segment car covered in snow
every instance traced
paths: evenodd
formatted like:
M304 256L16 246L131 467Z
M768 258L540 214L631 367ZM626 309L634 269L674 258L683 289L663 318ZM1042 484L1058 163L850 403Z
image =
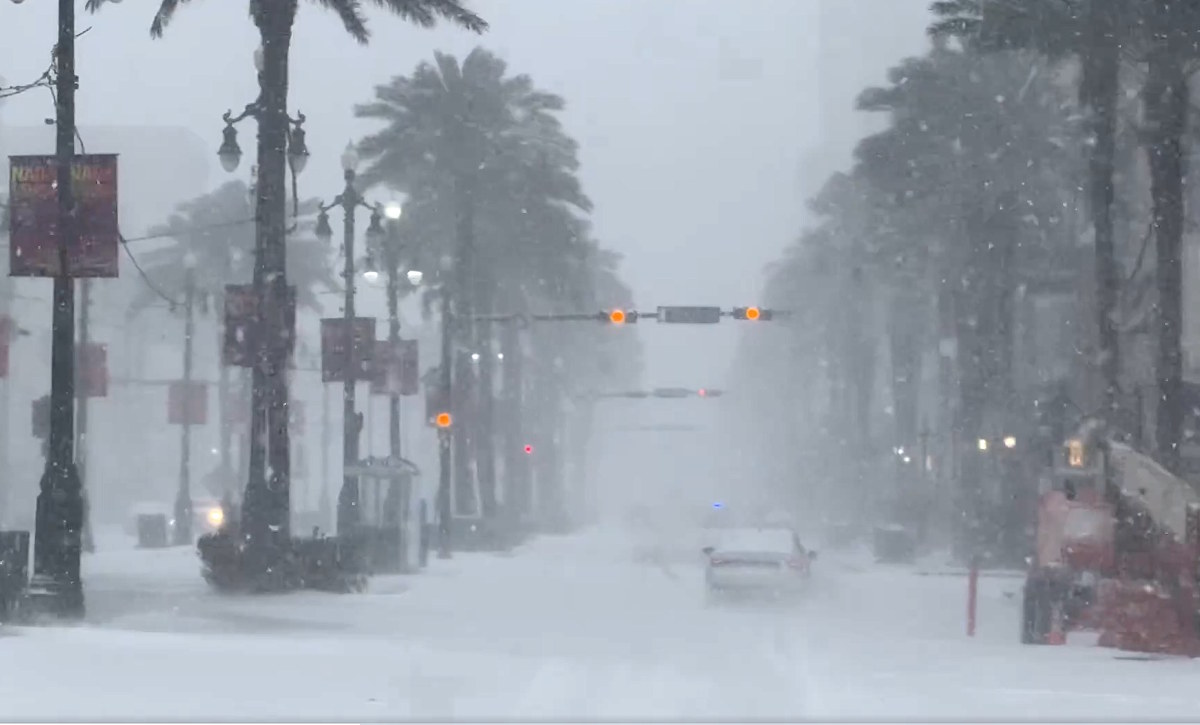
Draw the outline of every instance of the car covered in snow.
M755 597L782 598L802 595L807 589L816 553L805 548L794 530L784 527L727 528L717 533L716 541L702 550L706 558L705 567L706 598L710 604L731 597Z

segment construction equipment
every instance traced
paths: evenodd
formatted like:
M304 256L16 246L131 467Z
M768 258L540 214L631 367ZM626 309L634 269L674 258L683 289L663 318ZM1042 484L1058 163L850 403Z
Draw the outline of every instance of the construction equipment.
M1200 498L1187 483L1132 447L1110 439L1102 423L1090 419L1062 446L1042 487L1038 510L1036 550L1028 570L1024 594L1021 637L1024 643L1064 644L1070 631L1087 630L1099 632L1099 645L1133 651L1200 656L1196 614L1200 608L1195 585L1200 548Z

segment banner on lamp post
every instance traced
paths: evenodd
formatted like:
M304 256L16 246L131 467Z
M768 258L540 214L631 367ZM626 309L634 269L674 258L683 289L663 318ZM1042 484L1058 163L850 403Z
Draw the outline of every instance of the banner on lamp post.
M54 277L60 274L60 258L58 244L57 162L54 155L10 156L10 178L9 191L10 277ZM74 156L72 174L77 232L75 244L66 250L67 274L73 278L114 278L118 276L118 256L120 241L118 214L117 156L113 154L87 154Z
M10 347L13 336L14 338L15 323L12 317L8 315L0 315L0 378L6 378L9 376L10 356Z
M50 430L51 418L51 399L49 395L45 395L32 401L31 408L31 432L33 437L44 440L48 439Z
M374 395L390 395L410 396L420 394L420 381L418 344L417 340L398 340L394 345L386 340L378 340L375 344L375 358L373 362L370 393Z
M414 396L420 394L419 345L418 340L402 340L399 351L399 395L406 396Z
M188 382L177 381L170 383L168 389L168 423L178 425L204 425L207 421L207 387L204 383L194 381Z
M234 367L254 367L257 353L259 349L255 336L256 323L258 316L259 298L254 285L227 285L225 289L224 314L224 334L222 350L222 361L224 365ZM268 334L277 334L281 337L274 341L285 345L289 369L294 367L294 352L296 337L296 288L289 285L284 299L278 304L268 305L265 311L265 329ZM275 288L269 286L267 295Z
M107 349L104 343L89 343L77 347L77 369L76 373L77 383L76 397L84 398L107 397L108 388Z
M343 318L327 318L321 320L321 370L323 382L370 381L373 375L373 363L376 345L375 334L376 318L358 318L348 321Z
M289 404L288 410L289 412L289 427L291 432L298 435L303 435L305 431L306 418L304 412L304 407L302 402L293 399Z

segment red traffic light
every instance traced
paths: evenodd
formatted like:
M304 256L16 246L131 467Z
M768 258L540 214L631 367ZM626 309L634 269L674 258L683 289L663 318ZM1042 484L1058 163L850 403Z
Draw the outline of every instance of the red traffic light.
M532 445L526 444L523 449L526 454L532 454L533 450L533 446Z
M438 428L449 428L452 423L452 417L450 413L446 412L439 412L435 418L435 423Z
M626 320L626 316L624 310L612 310L609 314L609 321L615 324L623 324Z

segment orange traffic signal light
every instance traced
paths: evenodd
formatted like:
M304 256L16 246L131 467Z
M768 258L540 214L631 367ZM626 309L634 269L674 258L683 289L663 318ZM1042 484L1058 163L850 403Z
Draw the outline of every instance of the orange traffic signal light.
M753 307L747 307L733 308L733 319L753 321L767 321L772 319L773 315L773 311L751 306Z
M597 319L601 321L616 325L629 324L638 322L638 314L636 311L619 309L613 309L598 313Z
M452 423L452 415L448 412L439 412L435 418L435 423L438 428L449 428Z

